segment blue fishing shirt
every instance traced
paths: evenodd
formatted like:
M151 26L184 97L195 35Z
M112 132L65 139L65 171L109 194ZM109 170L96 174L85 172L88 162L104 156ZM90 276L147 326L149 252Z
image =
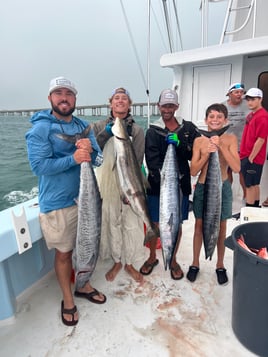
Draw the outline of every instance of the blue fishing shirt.
M30 120L33 126L25 135L26 139L28 154L31 170L38 178L40 212L45 213L55 210L65 208L76 204L75 200L77 199L79 193L80 177L80 165L75 162L73 155L77 148L74 143L69 142L58 136L58 134L73 135L80 133L90 124L74 116L70 122L66 122L57 118L51 114L51 110L46 110L35 113ZM101 150L95 138L93 130L90 130L88 137L90 139L93 150L91 156L92 164L99 167L103 159Z

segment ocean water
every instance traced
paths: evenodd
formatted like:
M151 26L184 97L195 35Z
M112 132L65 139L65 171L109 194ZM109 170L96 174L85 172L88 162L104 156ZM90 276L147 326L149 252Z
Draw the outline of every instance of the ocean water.
M36 176L34 176L30 169L27 156L27 152L25 138L25 134L30 127L29 117L23 116L0 116L1 129L0 132L0 150L1 154L0 161L1 172L0 179L0 210L2 210L16 205L19 203L24 202L37 196L38 192L37 185L38 181ZM146 130L147 126L147 118L136 116L135 121ZM80 118L89 122L93 122L104 118L106 117L99 117L85 116ZM156 119L156 117L152 117L152 121Z

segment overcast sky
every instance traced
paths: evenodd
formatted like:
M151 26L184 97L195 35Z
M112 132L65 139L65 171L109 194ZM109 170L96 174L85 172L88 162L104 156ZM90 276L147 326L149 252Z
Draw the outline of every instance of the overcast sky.
M52 78L62 75L72 80L78 88L77 105L106 104L113 89L122 85L129 90L134 102L147 102L146 90L149 78L150 100L156 101L161 90L172 85L172 70L160 66L159 62L162 54L170 52L164 19L162 0L151 0L150 52L149 71L148 73L148 0L10 0L1 2L0 9L1 13L0 30L1 61L0 72L1 83L0 92L0 109L20 109L50 107L47 98L49 82ZM177 0L184 48L196 47L200 42L200 0ZM223 14L223 3L214 3L212 18ZM212 42L219 39L220 32L213 28L208 41Z

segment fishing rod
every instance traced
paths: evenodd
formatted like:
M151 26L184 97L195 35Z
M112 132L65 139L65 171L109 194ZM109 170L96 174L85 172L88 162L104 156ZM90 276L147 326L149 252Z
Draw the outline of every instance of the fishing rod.
M147 7L148 15L148 33L147 52L147 88L146 92L147 96L147 128L149 128L150 124L150 42L151 18L151 0L148 0L148 9Z

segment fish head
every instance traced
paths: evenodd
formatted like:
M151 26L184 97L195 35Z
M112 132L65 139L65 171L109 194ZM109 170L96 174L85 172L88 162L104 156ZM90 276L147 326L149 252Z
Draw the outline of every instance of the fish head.
M122 140L127 140L129 137L126 131L122 121L124 120L122 119L118 119L120 118L116 117L114 124L111 129L114 136Z

